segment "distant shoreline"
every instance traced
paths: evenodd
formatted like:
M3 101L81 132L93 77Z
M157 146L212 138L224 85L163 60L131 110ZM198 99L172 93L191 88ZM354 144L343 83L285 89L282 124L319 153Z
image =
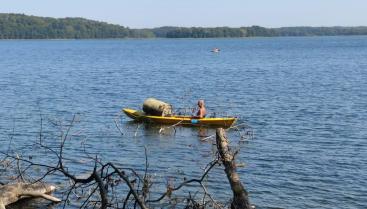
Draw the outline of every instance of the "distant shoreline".
M125 38L77 38L68 38L62 39L58 38L54 39L49 38L49 39L44 38L36 39L38 38L22 39L18 38L12 39L1 39L0 37L0 41L91 41L95 40L108 41L129 40L137 40L135 41L144 40L200 40L221 39L244 39L242 40L261 39L282 38L309 38L326 37L324 38L331 37L366 37L367 35L326 35L322 36L271 36L273 37L266 36L244 37L222 37L200 38L159 38L161 37L155 38L133 38L129 37Z
M325 27L291 27L267 28L259 26L241 27L236 28L226 27L181 27L169 26L145 29L135 29L113 24L81 18L58 18L42 17L20 14L0 13L0 40L52 40L109 39L146 39L169 38L203 38L241 38L264 37L302 37L325 36L360 36L367 35L367 26L361 26L347 27L343 26Z

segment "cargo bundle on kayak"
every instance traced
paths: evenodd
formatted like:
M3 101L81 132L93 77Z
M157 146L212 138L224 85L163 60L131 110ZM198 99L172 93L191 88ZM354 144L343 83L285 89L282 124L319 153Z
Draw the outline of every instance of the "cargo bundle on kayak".
M144 101L143 107L143 111L140 111L127 108L124 108L123 111L127 116L137 121L150 122L160 124L175 125L175 124L179 125L200 126L211 126L228 128L236 121L236 117L214 118L199 118L195 116L187 115L175 115L172 111L172 106L164 102L157 100L153 98L150 98Z

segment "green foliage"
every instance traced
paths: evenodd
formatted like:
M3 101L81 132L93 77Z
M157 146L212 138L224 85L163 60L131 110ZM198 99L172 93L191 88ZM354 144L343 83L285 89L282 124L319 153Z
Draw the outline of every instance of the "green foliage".
M110 24L102 22L94 21L81 18L62 18L58 19L54 18L48 18L32 16L28 16L20 14L0 14L0 38L7 39L60 39L78 39L82 38L86 39L103 38L125 38L130 36L130 29L117 25Z
M293 27L271 28L266 28L258 26L250 26L252 27L230 28L226 27L208 28L187 28L171 27L169 28L165 27L164 30L157 29L153 29L154 31L158 31L161 33L155 33L157 37L176 38L206 38L245 37L266 37L289 36L326 36L349 35L367 35L367 27L362 26L358 27Z
M171 28L171 30L167 30L165 37L170 38L217 38L224 37L222 38L229 37L246 37L247 33L247 32L246 28L231 28L227 27L205 28L199 27L185 28L181 27L179 28Z
M367 35L367 27L295 27L267 28L256 26L235 28L225 27L206 28L202 27L169 27L169 26L150 29L131 29L122 26L80 18L53 18L30 16L22 14L12 14L0 13L0 39L94 39L117 38L204 38L249 37L255 37L260 36L264 37L285 36L324 36L347 35Z

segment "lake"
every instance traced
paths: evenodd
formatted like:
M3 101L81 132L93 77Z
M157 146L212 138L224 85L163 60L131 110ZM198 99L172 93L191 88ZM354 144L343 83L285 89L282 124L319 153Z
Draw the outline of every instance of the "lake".
M167 181L181 182L183 177L190 178L200 177L205 166L212 160L215 151L212 140L201 141L196 128L177 128L176 134L159 134L159 127L139 126L120 113L122 107L139 108L146 98L154 97L170 103L176 107L194 107L198 99L205 99L209 115L214 112L235 115L254 130L254 137L241 144L237 131L228 132L232 144L241 149L237 159L246 166L237 168L242 180L250 194L250 201L260 208L367 208L367 36L362 36L348 37L327 37L216 39L74 40L0 40L0 151L7 151L9 147L25 157L32 156L32 160L44 163L55 163L52 155L34 151L34 144L39 139L42 117L42 137L52 146L57 146L60 141L60 124L67 125L75 114L77 120L72 129L72 139L67 143L65 154L68 158L68 168L77 174L91 170L86 154L96 155L104 161L111 161L123 166L143 171L145 167L144 147L146 147L149 161L149 172L157 183L153 188L163 193ZM208 187L217 199L227 201L232 195L222 167L217 167L209 174ZM53 176L48 180L60 185L64 184L63 179ZM124 136L116 129L115 120L119 123ZM215 47L221 48L220 54L210 52ZM207 130L207 135L213 134L215 130ZM0 174L0 181L5 177Z

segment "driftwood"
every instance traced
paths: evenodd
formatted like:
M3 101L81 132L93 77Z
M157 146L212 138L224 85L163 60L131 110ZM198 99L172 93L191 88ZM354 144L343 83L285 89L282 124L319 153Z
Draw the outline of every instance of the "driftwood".
M61 202L61 200L57 198L50 195L48 194L55 190L55 186L47 185L39 183L34 184L20 183L15 183L17 184L12 184L0 186L0 209L5 209L5 206L9 205L9 204L17 202L17 201L25 198L29 198L38 197L43 198L49 200L53 202Z
M249 202L248 194L241 182L239 176L236 171L236 167L234 155L235 155L228 146L228 141L226 137L225 132L223 128L218 128L216 131L216 138L217 148L219 152L222 161L225 167L225 172L229 181L233 194L233 199L231 205L231 209L250 209L252 208Z

